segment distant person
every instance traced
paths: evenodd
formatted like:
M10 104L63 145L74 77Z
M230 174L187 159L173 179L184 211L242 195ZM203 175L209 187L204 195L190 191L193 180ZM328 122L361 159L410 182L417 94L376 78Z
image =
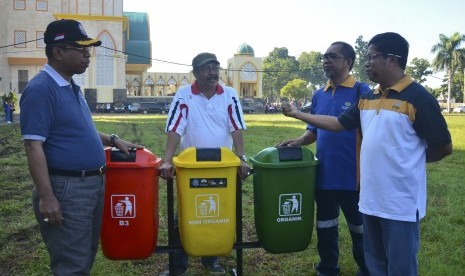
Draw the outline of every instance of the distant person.
M269 107L269 113L271 114L275 113L276 110L274 104L271 104Z
M3 106L5 114L5 121L7 124L11 124L11 118L10 106L9 102L6 100L3 101Z
M340 210L343 211L352 240L352 255L359 268L357 275L368 275L363 252L363 225L362 214L358 211L359 191L358 163L361 138L357 129L337 133L325 130L309 124L307 129L301 137L281 142L278 146L298 146L310 144L317 141L316 156L319 160L319 166L317 166L317 174L315 198L317 210L316 215L317 245L320 261L316 268L320 275L339 275L340 269L338 265L339 251L339 235L338 231ZM361 94L371 90L366 84L357 81L350 73L355 61L355 52L352 46L344 42L333 42L323 55L322 64L325 76L329 79L326 86L316 91L313 96L310 114L338 116L351 106L356 105Z
M166 131L168 136L164 159L160 169L162 179L171 179L175 173L172 159L179 144L181 151L189 147L209 148L224 147L231 149L234 145L235 154L241 159L241 164L238 170L239 175L243 180L247 177L250 169L246 161L243 136L242 132L246 127L239 98L236 91L231 87L218 84L220 64L213 53L200 53L192 60L193 73L196 80L192 85L180 87L173 99L167 119ZM218 257L202 257L201 263L213 274L225 274L224 268L220 265ZM184 251L177 251L175 255L175 275L183 274L188 269L188 257ZM169 271L165 271L160 275L169 275ZM177 239L179 243L179 234L177 229Z
M284 115L302 120L319 128L334 131L340 131L361 128L362 137L360 164L361 172L361 180L359 210L363 214L364 252L366 264L370 275L418 275L419 221L426 215L426 162L436 162L453 153L451 137L437 101L427 90L404 73L407 61L409 44L403 37L396 33L389 32L376 35L369 41L365 65L367 74L370 80L379 84L377 88L361 96L357 104L353 105L345 112L337 117L309 114L305 114L287 103L282 103L282 111Z
M269 112L269 105L267 102L265 105L265 114L268 114Z
M128 148L138 146L119 139L115 134L109 135L98 132L95 128L90 111L80 88L72 79L73 74L83 74L89 65L91 47L102 45L100 41L88 37L81 23L73 20L56 20L48 25L44 34L45 50L48 62L45 66L27 85L20 100L21 111L20 116L22 137L26 151L30 174L35 185L33 192L33 207L43 240L50 256L50 270L55 275L89 275L97 251L103 211L105 183L105 157L103 145L117 147L128 155Z
M11 123L14 123L14 117L15 105L13 101L12 100L9 102L9 106L10 118Z

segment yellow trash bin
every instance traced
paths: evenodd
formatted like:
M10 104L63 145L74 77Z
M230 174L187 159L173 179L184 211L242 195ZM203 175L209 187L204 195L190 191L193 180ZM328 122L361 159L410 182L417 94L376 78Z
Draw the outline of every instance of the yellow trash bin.
M178 213L179 230L183 247L187 254L194 257L205 256L219 256L229 254L233 248L236 222L236 182L237 168L240 164L239 158L230 150L226 148L196 148L192 147L184 150L178 156L173 158L173 162L176 168Z

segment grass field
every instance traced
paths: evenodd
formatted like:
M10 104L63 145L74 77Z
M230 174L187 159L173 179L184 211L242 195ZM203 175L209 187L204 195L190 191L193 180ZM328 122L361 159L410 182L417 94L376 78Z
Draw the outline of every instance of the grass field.
M419 257L420 275L465 275L465 229L464 206L465 191L463 187L465 176L465 116L447 114L446 118L453 138L454 154L437 163L428 164L428 209L426 218L421 222L421 245ZM31 189L33 185L28 172L25 154L20 137L20 129L18 124L0 126L0 275L49 275L48 256L40 237L38 227L33 214L31 203ZM116 133L124 139L140 143L158 156L163 158L166 136L163 131L166 117L162 115L112 115L94 117L98 130L107 133ZM272 255L261 249L244 249L243 267L244 275L315 275L313 267L318 261L315 233L309 248L303 252ZM302 134L305 124L279 115L257 115L245 115L248 128L245 134L247 156L253 156L264 148L273 146L284 139L297 137ZM167 267L167 254L155 253L147 260L129 261L110 261L99 252L91 275L156 275ZM256 236L253 215L253 195L252 180L250 176L243 185L244 241L256 241ZM356 268L352 259L350 239L345 220L340 218L340 259L341 275L355 275ZM160 197L159 201L160 225L158 240L159 245L167 245L166 210L166 182L159 180ZM190 258L189 275L204 275L198 258ZM236 264L234 252L230 255L220 259L229 272Z

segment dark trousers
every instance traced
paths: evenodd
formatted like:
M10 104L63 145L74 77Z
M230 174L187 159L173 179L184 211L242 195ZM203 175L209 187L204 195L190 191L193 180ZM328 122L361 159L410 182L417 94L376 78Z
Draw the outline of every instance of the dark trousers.
M418 212L417 214L417 221L413 222L392 220L368 215L364 215L365 245L365 254L367 264L372 275L387 275L418 276L418 261L417 257L419 249L420 239Z
M189 257L185 251L181 249L182 250L175 251L174 254L175 271L175 275L178 275L183 273L188 269L188 265ZM175 234L174 245L179 246L181 246L180 232L179 231L177 215L175 217L174 223L175 221L175 226L174 230ZM210 266L218 257L202 257L201 260L202 264L206 266Z
M316 189L315 199L317 208L317 246L320 258L320 262L317 268L321 275L338 275L340 270L338 264L339 250L338 221L341 209L344 213L352 240L352 251L353 257L359 268L357 275L368 275L368 271L366 267L363 248L363 223L362 214L358 211L359 191L329 190L322 190Z
M50 179L52 186L53 192L59 201L62 210L63 218L62 224L58 226L50 224L44 221L39 211L39 196L37 190L33 188L33 206L36 218L39 224L41 234L48 251L50 258L50 267L52 274L57 276L66 275L89 275L97 252L99 241L104 202L105 184L105 178L101 176L92 176L83 178L51 175Z

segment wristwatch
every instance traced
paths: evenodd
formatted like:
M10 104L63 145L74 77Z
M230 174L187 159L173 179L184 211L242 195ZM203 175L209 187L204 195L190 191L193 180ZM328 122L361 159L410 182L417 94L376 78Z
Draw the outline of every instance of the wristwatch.
M236 156L241 160L247 162L247 156L245 155L240 155L242 156Z
M110 134L110 145L111 147L115 147L115 144L116 140L120 139L119 138L116 134Z

